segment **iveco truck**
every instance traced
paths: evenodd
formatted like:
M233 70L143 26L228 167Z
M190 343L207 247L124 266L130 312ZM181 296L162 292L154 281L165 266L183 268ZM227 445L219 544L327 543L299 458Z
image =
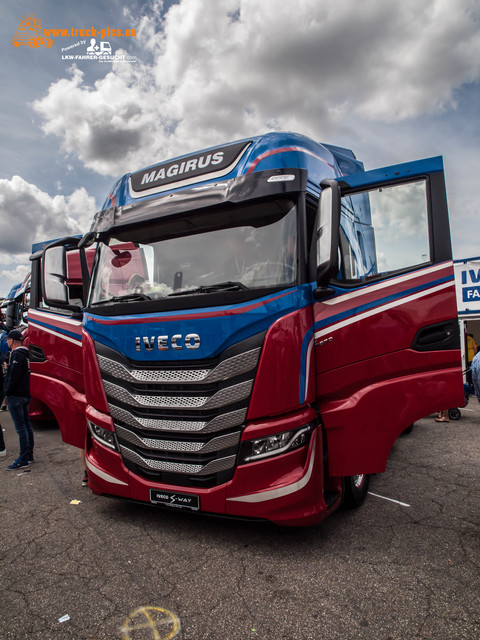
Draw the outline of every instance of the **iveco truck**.
M442 407L461 405L463 397L457 314L448 215L442 159L438 157L367 171L352 152L291 133L270 133L175 158L126 175L116 182L84 238L58 241L33 255L29 338L32 357L32 391L57 417L64 441L85 449L91 491L98 494L171 509L268 520L284 526L317 524L341 505L359 505L367 493L369 475L384 472L393 443L413 422ZM68 280L69 255L76 255L84 268L73 292ZM95 253L91 275L87 265L86 252Z

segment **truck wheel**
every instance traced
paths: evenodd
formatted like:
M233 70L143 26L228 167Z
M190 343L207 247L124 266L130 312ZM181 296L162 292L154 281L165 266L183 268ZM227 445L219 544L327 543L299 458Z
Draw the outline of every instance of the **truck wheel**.
M405 434L409 434L413 431L414 423L411 423L407 428L403 430L402 435Z
M461 417L461 413L460 409L456 408L454 408L449 410L449 418L452 420L457 420Z
M345 508L355 508L361 505L365 499L368 491L370 476L366 474L362 474L358 475L343 478L343 486L344 490L342 503Z

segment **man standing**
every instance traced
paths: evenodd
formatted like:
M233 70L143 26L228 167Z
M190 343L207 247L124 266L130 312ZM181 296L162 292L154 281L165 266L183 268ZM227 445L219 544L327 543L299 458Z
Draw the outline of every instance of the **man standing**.
M466 338L467 352L467 372L466 376L468 384L472 384L472 376L471 365L474 358L477 352L477 345L472 333L468 333Z
M475 394L480 403L480 350L474 357L471 364L471 368L472 380L474 388Z
M33 459L34 436L33 429L29 417L30 387L30 369L27 348L22 346L22 333L18 330L12 330L7 336L7 343L11 351L9 363L4 381L4 389L7 399L7 403L20 443L20 451L19 456L7 469L12 470L28 468Z
M0 410L2 410L2 406L5 399L4 388L4 364L7 360L7 354L9 350L7 345L6 336L7 335L4 330L0 335L0 399L1 397L0 406ZM7 453L4 439L2 426L0 424L0 457L5 457ZM0 325L1 328L1 322Z

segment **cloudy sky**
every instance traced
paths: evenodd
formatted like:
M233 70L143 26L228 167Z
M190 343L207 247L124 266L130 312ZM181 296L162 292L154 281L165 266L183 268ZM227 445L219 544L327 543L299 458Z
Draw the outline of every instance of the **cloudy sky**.
M3 0L0 43L2 56L1 80L0 229L0 298L27 273L31 243L87 230L93 213L100 208L114 181L123 173L194 150L273 130L288 130L306 134L319 141L352 148L368 169L436 155L444 156L455 259L480 255L479 207L476 195L480 172L480 0L274 0L153 0L149 2L108 0ZM136 36L108 37L115 60L84 59L91 39L78 33L52 37L52 47L13 47L12 40L21 19L34 12L44 29L97 29L96 45L101 44L101 29L135 30Z

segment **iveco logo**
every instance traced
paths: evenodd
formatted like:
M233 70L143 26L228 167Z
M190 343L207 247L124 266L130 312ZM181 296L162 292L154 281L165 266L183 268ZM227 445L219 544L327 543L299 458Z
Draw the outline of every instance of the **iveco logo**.
M142 351L142 344L146 351L152 351L156 348L161 351L168 350L171 348L175 350L190 349L198 349L200 346L200 338L198 334L190 333L184 337L180 334L176 334L170 337L167 335L147 337L135 337L136 351Z

